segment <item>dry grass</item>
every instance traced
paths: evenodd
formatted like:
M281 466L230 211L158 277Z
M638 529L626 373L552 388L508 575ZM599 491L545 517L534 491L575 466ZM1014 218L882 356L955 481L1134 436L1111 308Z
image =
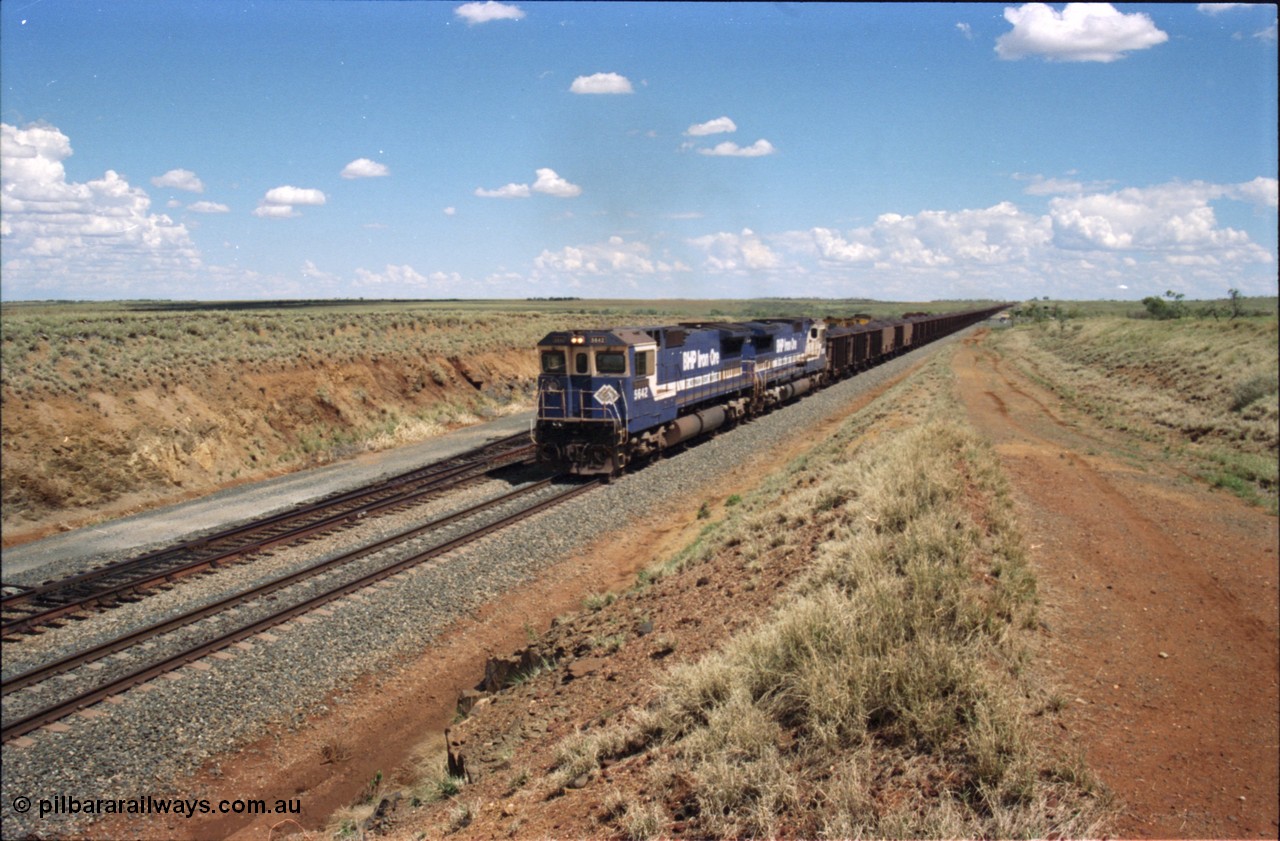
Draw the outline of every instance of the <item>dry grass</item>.
M995 456L970 431L957 424L942 361L937 361L923 374L853 420L831 440L705 530L697 545L672 562L667 573L726 550L740 553L749 572L752 554L789 552L805 570L769 620L700 661L675 668L664 682L658 702L621 723L564 744L559 762L562 775L589 773L603 758L654 749L651 801L634 805L620 830L631 837L652 836L655 811L683 780L685 832L716 837L1085 836L1102 829L1106 804L1076 760L1050 750L1032 722L1052 706L1024 674L1024 632L1034 623L1035 589Z
M1218 321L1161 321L1103 318L1059 325L1042 324L1005 332L996 345L1006 358L1064 398L1071 405L1120 430L1160 443L1181 461L1190 462L1206 480L1275 510L1277 495L1277 453L1280 448L1280 355L1277 350L1277 321L1274 317Z

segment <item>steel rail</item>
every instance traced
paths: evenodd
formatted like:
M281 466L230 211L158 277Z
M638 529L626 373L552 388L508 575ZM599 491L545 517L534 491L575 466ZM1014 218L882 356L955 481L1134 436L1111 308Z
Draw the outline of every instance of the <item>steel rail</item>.
M177 545L115 565L91 571L8 597L4 601L4 608L11 609L49 593L143 568L150 562L159 562L163 557L225 540L227 536L252 534L292 519L300 519L336 505L386 492L404 484L426 481L416 488L367 503L265 538L237 544L215 553L76 596L58 605L4 621L1 627L4 637L27 632L70 614L119 599L126 594L176 580L285 543L295 542L369 515L407 504L454 484L459 484L494 469L496 463L523 457L533 446L527 445L467 463L438 468L432 473L418 469L419 477L407 479L408 473L379 484L373 489L367 488L257 521L212 537Z
M146 626L126 635L17 675L0 684L0 694L5 695L133 646L147 639L158 636L316 576L426 533L476 515L543 488L552 482L553 478L547 478L459 511L438 518L278 578L164 621Z
M598 487L602 483L597 481L574 487L568 491L506 516L473 531L408 557L347 583L330 589L307 600L151 665L140 668L113 681L0 727L0 741L8 741L134 686L145 682L330 602L438 556L475 541L491 533Z
M3 597L0 601L0 608L9 608L52 591L118 573L177 552L194 550L275 526L310 514L393 489L401 485L422 480L435 480L466 469L482 459L483 451L514 443L525 434L515 436L511 436L443 462L413 469L370 485L348 491L211 534L158 549L121 562L28 588L23 592ZM460 457L474 459L461 464L455 463ZM523 451L527 447L515 447L514 451Z

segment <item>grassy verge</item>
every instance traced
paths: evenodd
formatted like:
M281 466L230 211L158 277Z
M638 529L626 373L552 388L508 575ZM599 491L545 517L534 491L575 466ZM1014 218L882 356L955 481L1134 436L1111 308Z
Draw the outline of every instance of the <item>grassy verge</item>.
M769 299L753 301L412 301L9 303L0 306L0 385L11 398L48 394L78 395L86 391L145 387L167 381L180 385L189 379L198 382L203 371L228 366L250 371L344 363L351 360L425 358L429 376L446 377L445 359L518 348L528 352L547 332L572 327L592 328L632 323L665 323L686 319L744 319L757 317L866 313L894 317L908 310L945 311L976 307L986 302L891 303L850 300Z
M708 527L695 546L645 578L650 581L727 552L740 556L746 576L761 553L788 553L802 571L771 616L712 655L670 671L655 702L621 723L574 737L562 745L556 777L570 780L606 760L648 751L651 759L647 795L619 807L615 829L632 838L677 834L716 837L1031 837L1096 835L1106 819L1105 800L1076 757L1051 750L1039 726L1060 704L1028 676L1028 632L1035 624L1035 586L994 454L959 422L943 359L925 369L759 491L745 498L722 523Z
M1274 317L1218 321L1162 321L1102 318L1059 324L1040 324L1005 332L997 337L997 350L1073 406L1110 426L1158 444L1181 461L1191 464L1203 480L1276 511L1278 456L1280 445L1280 355L1277 351L1277 322Z

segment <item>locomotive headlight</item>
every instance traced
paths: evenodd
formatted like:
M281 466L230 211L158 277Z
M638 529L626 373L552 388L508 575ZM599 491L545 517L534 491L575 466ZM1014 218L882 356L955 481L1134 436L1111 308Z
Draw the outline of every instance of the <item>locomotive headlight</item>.
M570 340L571 344L585 344L585 339L581 336L574 336Z

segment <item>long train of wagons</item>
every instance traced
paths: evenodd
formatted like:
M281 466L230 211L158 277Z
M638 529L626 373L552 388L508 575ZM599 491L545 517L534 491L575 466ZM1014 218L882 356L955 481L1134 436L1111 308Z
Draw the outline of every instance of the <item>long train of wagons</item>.
M936 315L909 312L900 319L876 320L858 316L848 319L774 318L737 323L701 322L662 326L552 332L538 343L541 367L534 434L539 461L576 474L616 476L632 461L651 457L695 437L754 416L777 405L986 319L1010 305L1006 304L982 309Z

